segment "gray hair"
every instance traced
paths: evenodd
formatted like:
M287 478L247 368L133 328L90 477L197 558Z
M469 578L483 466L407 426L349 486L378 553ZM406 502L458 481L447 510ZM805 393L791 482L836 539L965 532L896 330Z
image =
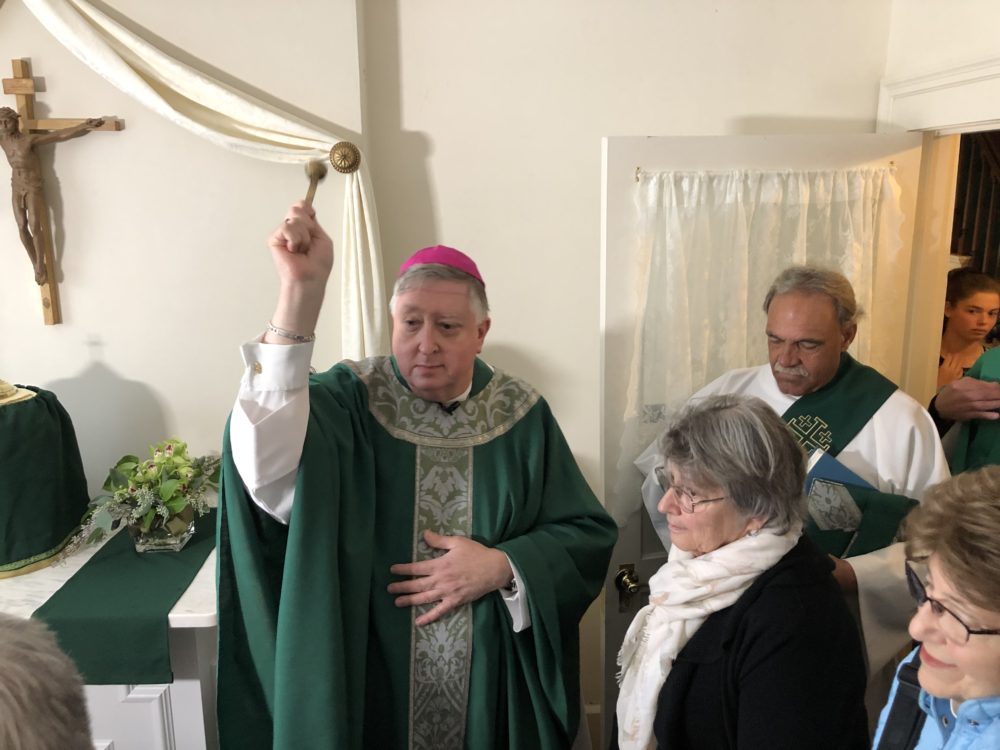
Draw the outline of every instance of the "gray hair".
M0 747L28 750L91 750L90 726L81 678L73 662L59 648L55 638L42 622L0 614Z
M733 395L716 395L686 406L668 427L660 441L660 450L664 458L694 482L718 486L723 489L744 518L758 517L764 520L764 525L783 533L805 518L806 504L804 494L805 454L782 419L763 401L756 398Z
M775 296L796 292L807 294L823 294L828 296L833 302L841 329L856 323L862 312L857 304L853 288L847 278L838 272L829 269L807 266L791 266L783 271L776 277L766 295L763 306L764 313L768 312L770 304Z
M469 301L477 323L483 322L489 316L489 307L484 285L479 280L452 266L433 264L420 264L409 267L395 282L392 295L389 302L389 311L393 311L397 296L412 289L417 288L430 281L458 281L467 284L469 292Z

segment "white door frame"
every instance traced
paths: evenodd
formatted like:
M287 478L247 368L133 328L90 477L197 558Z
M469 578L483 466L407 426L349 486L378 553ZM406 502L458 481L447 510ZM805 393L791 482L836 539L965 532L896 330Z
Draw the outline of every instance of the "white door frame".
M1000 58L989 58L984 60L907 78L889 79L881 81L877 117L877 132L888 132L901 130L920 131L932 131L942 135L1000 128Z
M958 152L958 134L1000 128L1000 57L986 59L905 78L887 79L881 81L876 132L923 131L925 136L916 225L914 229L907 330L904 345L904 359L909 362L909 370L901 385L921 403L928 403L936 388L938 341L927 332L939 331L941 323L941 306L937 301L944 299L951 239Z

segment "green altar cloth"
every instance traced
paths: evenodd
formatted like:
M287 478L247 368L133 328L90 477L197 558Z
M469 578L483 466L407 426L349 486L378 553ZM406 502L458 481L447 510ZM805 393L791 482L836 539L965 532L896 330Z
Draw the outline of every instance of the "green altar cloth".
M89 501L86 481L74 429L69 415L52 392L29 386L20 386L37 393L35 397L0 407L0 578L26 573L48 564L65 545L76 529Z
M46 622L56 635L62 649L73 659L87 684L159 684L172 682L168 641L168 613L188 587L215 545L215 510L196 520L196 533L180 552L136 552L130 535L124 530L114 536L65 584L32 615Z

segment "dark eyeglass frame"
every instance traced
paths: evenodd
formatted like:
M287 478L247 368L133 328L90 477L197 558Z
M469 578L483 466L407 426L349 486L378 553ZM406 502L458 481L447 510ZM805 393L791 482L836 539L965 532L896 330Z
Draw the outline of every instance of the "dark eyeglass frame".
M930 604L932 613L938 617L946 613L965 629L966 635L965 640L961 643L967 643L972 635L1000 635L1000 629L972 629L954 612L939 601L927 595L925 585L908 560L905 564L906 576L910 594L917 603L918 609L926 602Z
M671 482L669 474L664 466L658 466L654 468L654 473L657 483L665 495L668 490L673 489L679 500L678 505L683 512L689 514L695 513L698 507L704 504L715 502L728 499L728 496L723 496L712 498L695 499L693 495L685 488L676 486Z

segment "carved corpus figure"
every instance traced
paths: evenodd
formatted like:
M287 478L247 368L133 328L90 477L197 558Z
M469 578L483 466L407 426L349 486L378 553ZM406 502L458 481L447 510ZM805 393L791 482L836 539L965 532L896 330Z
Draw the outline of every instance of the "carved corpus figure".
M63 141L80 136L103 125L104 118L92 118L72 127L41 133L21 133L19 126L19 114L7 106L0 109L0 144L12 168L12 202L21 240L33 265L36 284L45 284L50 270L46 268L44 239L42 235L43 213L48 210L43 191L43 179L40 160L35 150L36 146Z

